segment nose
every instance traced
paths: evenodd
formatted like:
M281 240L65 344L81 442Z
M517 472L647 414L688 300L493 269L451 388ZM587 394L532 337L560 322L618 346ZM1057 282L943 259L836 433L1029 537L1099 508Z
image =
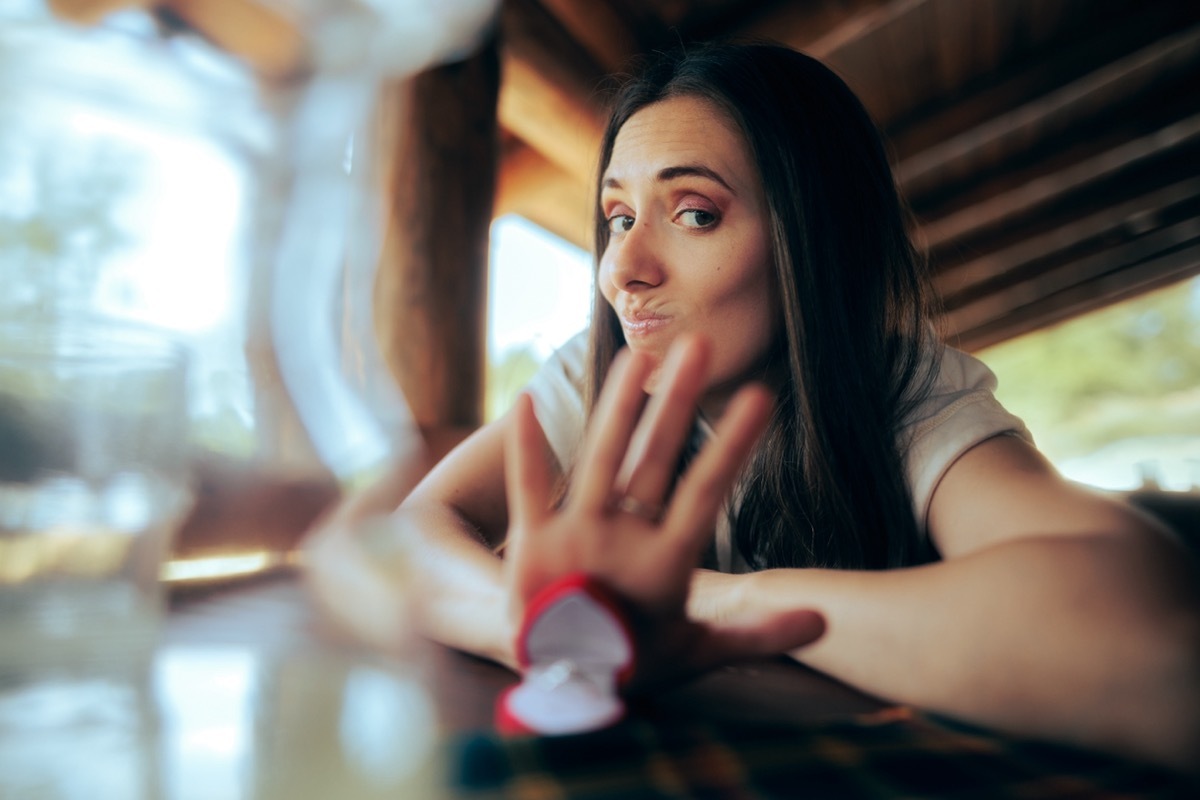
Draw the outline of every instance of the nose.
M623 236L610 238L604 259L608 267L609 279L616 289L633 292L661 285L667 276L655 230L647 224L639 220Z

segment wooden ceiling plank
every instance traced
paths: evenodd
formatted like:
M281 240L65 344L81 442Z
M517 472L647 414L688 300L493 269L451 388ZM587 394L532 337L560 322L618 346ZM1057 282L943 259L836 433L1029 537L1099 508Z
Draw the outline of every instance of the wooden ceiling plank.
M583 249L590 249L592 236L592 208L590 187L542 156L534 149L519 143L506 154L497 190L495 212L497 217L507 214L518 214L568 242Z
M962 293L972 286L981 284L1017 270L1022 266L1068 250L1088 241L1158 218L1166 210L1200 196L1200 175L1173 184L1060 226L1040 235L1023 239L1010 246L941 271L934 278L935 291L946 299Z
M1181 97L1172 96L1166 109L1152 120L1173 120L1155 132L1144 133L1146 122L1106 128L1077 146L1068 144L1081 123L1144 100L1147 86L1165 96L1200 65L1200 28L1175 6L1156 0L1046 0L813 0L757 6L736 33L767 36L820 57L845 76L880 122L893 125L902 138L898 175L909 197L953 211L923 224L918 237L938 254L984 247L991 251L946 268L936 279L939 292L962 303L951 311L960 330L979 337L1034 324L1055 314L1057 299L1109 279L1109 274L1133 275L1130 258L1183 268L1155 249L1154 236L1181 229L1172 224L1148 233L1131 232L1129 220L1169 206L1168 221L1192 212L1182 196L1199 192L1196 173L1166 171L1200 142L1200 114ZM529 145L508 151L497 194L497 213L518 213L583 247L590 236L590 187L603 116L596 92L601 73L624 67L628 50L667 45L688 32L669 35L661 19L731 18L733 7L714 3L697 9L672 0L636 8L635 0L602 0L594 6L574 0L506 0L507 15L519 11L507 37L506 78L499 109L502 126ZM1103 183L1106 193L1136 177L1109 201L1090 189ZM557 30L546 36L535 11L554 21ZM1100 253L1101 241L1125 236L1125 243ZM1069 221L1055 227L1044 211L1053 208ZM968 194L985 199L966 208ZM1032 275L1045 267L1044 281Z
M972 60L971 31L973 16L970 3L941 1L935 7L936 39L939 52L939 72L942 86L948 91L956 93L969 79L972 74L970 67Z
M892 79L895 74L917 74L925 45L920 30L920 12L927 2L910 13L893 20L891 24L879 29L871 38L871 46L863 48L869 55L869 74L857 77L860 83L878 87L870 99L860 98L872 112L873 117L891 119L916 104L925 89L920 81L904 80L899 81Z
M920 16L922 9L940 0L893 0L887 3L856 4L846 9L834 26L814 38L812 30L795 38L785 38L777 33L774 37L823 61L842 77L854 91L876 121L889 120L906 101L898 94L914 92L917 87L915 81L896 91L893 77L899 68L894 64L884 64L880 60L895 27ZM888 54L891 60L911 52L906 48L901 52Z
M587 56L580 45L534 0L507 0L502 7L503 65L504 76L498 107L500 124L566 171L584 182L590 182L606 115L596 91L605 72Z
M936 0L893 0L883 2L849 3L846 13L837 24L823 32L819 37L802 42L787 42L822 60L832 63L836 62L838 54L841 50L861 41L874 32L892 23L896 18L913 13L926 3Z
M983 229L998 225L1004 221L1029 212L1040 205L1151 158L1200 139L1200 114L1195 114L1143 137L1133 140L1051 174L1043 175L1020 186L969 207L921 225L917 232L918 241L927 249L934 250Z
M1090 281L1149 260L1170 258L1173 253L1185 251L1200 238L1200 217L1194 217L1098 253L1044 270L1025 280L994 291L983 297L956 307L948 307L944 316L954 330L967 330L1016 312L1021 308Z
M935 4L923 3L912 16L914 20L914 32L908 46L920 56L919 68L914 73L921 76L929 90L940 96L952 88L942 73L941 56L942 50L936 27L937 15L937 8Z
M932 18L935 34L932 43L937 50L938 74L938 94L944 97L958 95L961 88L973 75L975 55L972 40L976 23L976 15L970 2L957 2L941 0L935 3ZM903 111L909 113L919 105L915 103ZM881 121L885 126L900 115ZM929 91L925 91L925 101L933 94ZM989 71L996 66L990 64Z
M1108 64L1061 88L902 161L894 169L897 179L908 196L915 197L952 178L980 171L982 161L995 162L1003 160L1042 137L1068 129L1079 121L1133 99L1157 80L1186 71L1196 71L1200 61L1200 26L1166 38L1114 63Z
M559 81L546 81L545 74L523 59L506 57L504 61L505 80L501 90L498 112L500 125L534 147L550 160L586 183L591 180L603 130L603 112L582 102Z
M1060 34L1057 41L1047 40L1047 34L1026 32L1031 25L1029 16L1014 20L1011 50L1000 65L974 81L969 87L946 86L931 90L925 103L888 126L887 134L901 161L992 119L1007 109L1018 107L1094 71L1098 66L1116 61L1169 35L1194 27L1200 20L1200 13L1191 13L1157 2L1119 19L1119 24L1074 25Z
M744 36L767 38L784 43L815 56L818 43L832 36L824 47L828 47L839 39L834 33L845 25L866 26L869 17L880 13L889 4L889 0L843 0L843 2L813 2L805 3L785 2L777 3L765 11L751 16L736 33Z
M972 73L977 74L993 70L1001 63L1011 44L1011 17L1017 13L1012 0L982 0L974 9L972 30L973 38L972 56L973 64Z
M621 17L611 5L603 2L572 0L540 0L543 6L561 23L563 27L596 61L607 72L616 72L624 68L629 60L641 50L637 32Z
M1194 243L1182 249L1140 263L1035 302L995 319L955 331L947 324L952 333L945 338L954 345L970 352L1045 328L1160 288L1172 285L1200 274L1200 243Z
M1044 40L1063 27L1070 12L1069 3L1063 2L1042 2L1035 0L1031 2L1025 0L1023 10L1026 16L1028 29L1033 40Z

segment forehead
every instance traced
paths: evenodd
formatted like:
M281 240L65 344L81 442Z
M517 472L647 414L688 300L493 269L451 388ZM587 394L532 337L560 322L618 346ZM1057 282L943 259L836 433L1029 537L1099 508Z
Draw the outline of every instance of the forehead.
M743 135L720 107L703 98L688 96L668 98L643 108L630 117L618 132L605 176L623 182L640 176L655 175L664 168L688 164L702 164L716 171L728 181L734 181L748 187L757 184L756 171Z

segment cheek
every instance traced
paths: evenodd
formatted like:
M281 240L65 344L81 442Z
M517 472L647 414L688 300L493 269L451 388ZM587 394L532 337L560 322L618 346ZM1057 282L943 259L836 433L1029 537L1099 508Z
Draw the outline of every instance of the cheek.
M723 374L719 378L728 380L761 363L779 333L781 322L779 300L769 265L755 269L755 277L744 279L728 297L727 313L722 315L726 319L727 331L717 339L714 368Z

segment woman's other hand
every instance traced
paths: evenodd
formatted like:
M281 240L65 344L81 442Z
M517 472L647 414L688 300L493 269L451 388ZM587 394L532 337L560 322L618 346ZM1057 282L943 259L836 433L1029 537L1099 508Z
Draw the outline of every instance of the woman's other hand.
M584 572L607 585L623 599L636 642L637 665L630 689L697 672L734 660L781 653L808 644L824 632L824 618L810 609L787 611L755 619L700 622L689 619L686 611L690 582L723 503L769 417L772 401L763 387L744 387L729 404L712 438L670 492L680 452L691 429L708 362L709 344L696 336L676 342L662 365L654 396L646 403L643 388L654 366L644 355L626 352L615 361L593 416L567 498L560 508L554 508L554 478L546 456L549 449L528 396L520 397L506 450L507 493L510 518L505 568L510 617L516 630L530 599L545 585L571 572Z

